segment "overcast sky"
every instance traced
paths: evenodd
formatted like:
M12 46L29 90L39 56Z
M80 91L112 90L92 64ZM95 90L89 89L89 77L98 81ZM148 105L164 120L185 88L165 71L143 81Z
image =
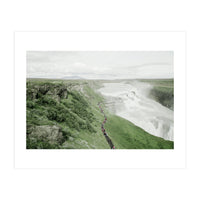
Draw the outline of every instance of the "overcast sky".
M106 51L102 52L94 51L89 52L85 51L80 52L76 51L72 52L68 51L27 51L27 77L32 78L73 78L96 79L124 79L147 78L173 78L173 52L169 51L156 52L128 51L110 51L112 52Z

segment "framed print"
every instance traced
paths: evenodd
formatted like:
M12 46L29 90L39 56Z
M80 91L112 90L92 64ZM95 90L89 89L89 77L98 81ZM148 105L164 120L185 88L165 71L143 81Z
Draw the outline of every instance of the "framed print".
M22 168L185 168L185 154L185 32L179 32L15 32L15 168Z

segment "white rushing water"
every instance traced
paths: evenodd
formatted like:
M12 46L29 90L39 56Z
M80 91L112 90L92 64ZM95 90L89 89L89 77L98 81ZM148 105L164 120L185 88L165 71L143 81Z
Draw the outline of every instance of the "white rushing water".
M146 131L151 134L157 136L164 138L164 139L173 141L174 137L173 138L174 126L173 111L163 106L157 102L149 98L148 95L152 87L150 84L141 82L139 81L135 81L127 83L123 81L124 82L110 83L104 83L102 88L99 89L99 92L106 97L108 107L117 115L126 119L145 130Z

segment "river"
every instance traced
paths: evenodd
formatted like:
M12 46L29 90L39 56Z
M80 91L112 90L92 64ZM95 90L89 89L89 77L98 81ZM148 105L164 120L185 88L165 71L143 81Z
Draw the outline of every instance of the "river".
M103 83L103 87L98 90L106 99L106 104L110 110L119 116L126 119L145 130L147 132L153 135L164 138L164 139L174 141L174 112L166 107L148 97L149 93L153 86L151 84L138 81L134 81L123 81L119 82Z

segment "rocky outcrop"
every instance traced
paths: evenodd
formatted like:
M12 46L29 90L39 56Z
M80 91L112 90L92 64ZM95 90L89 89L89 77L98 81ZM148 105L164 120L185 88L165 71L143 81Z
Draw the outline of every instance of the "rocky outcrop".
M61 128L57 126L53 125L55 126L44 125L42 126L35 126L32 130L31 134L29 136L30 138L34 138L47 142L51 144L61 144L63 141L63 135L61 131Z
M67 98L68 94L68 91L66 86L64 85L57 85L45 84L39 85L41 84L35 85L33 85L29 83L27 83L27 97L31 100L37 99L41 97L42 96L46 95L50 96L50 97L58 102L60 102L61 99L66 98Z
M48 91L46 94L46 95L50 96L55 100L58 102L60 102L60 99L67 98L68 93L66 88L62 87L54 87L56 88L52 88L49 90Z

